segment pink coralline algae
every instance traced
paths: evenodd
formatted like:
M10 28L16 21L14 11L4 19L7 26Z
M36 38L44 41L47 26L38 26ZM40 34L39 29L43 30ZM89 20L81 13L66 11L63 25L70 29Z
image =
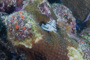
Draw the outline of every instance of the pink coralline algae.
M4 12L8 14L12 13L16 11L20 11L20 10L24 9L24 8L26 4L27 3L28 5L27 1L28 2L27 0L23 1L25 0L0 0L0 12Z
M15 11L15 7L17 3L16 4L16 0L0 0L0 12L4 12L9 14Z
M67 33L71 34L76 35L76 27L75 29L76 22L75 24L76 21L72 14L72 13L68 8L61 4L53 4L52 7L54 12L58 19L57 20L57 25L61 28L65 29Z
M50 7L48 3L44 2L39 5L38 6L39 9L42 14L49 16L51 15Z

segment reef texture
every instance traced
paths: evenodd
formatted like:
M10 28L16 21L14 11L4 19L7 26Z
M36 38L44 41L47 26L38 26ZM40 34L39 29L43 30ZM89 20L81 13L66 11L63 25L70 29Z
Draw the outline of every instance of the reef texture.
M23 10L26 4L27 2L28 4L28 0L0 0L0 12L3 13L10 14L16 11L20 11L22 8Z
M86 18L86 17L90 11L90 6L89 8L90 4L90 0L82 0L84 1L80 0L72 0L74 1L70 0L61 0L63 4L69 8L70 9L77 20L77 23L79 23L83 22ZM86 26L89 27L90 27L89 23L90 25L90 19L88 19L87 23L86 21Z
M76 33L76 26L75 28L76 24L75 21L76 23L76 21L72 14L72 13L68 8L63 5L59 4L53 4L52 7L54 12L57 17L58 17L57 22L58 27L63 28L61 29L67 30L65 31L69 34L71 34L75 35Z
M8 16L2 16L2 20L5 25L7 29L7 40L9 41L9 45L11 42L12 46L11 49L13 49L11 53L15 54L14 55L11 59L11 60L15 59L27 60L90 60L90 49L86 44L86 42L85 42L76 36L76 30L75 25L76 25L74 16L73 16L71 11L68 8L61 4L50 4L45 0L30 0L28 4L26 5L25 9L19 10L21 11L15 12L13 13ZM2 55L6 56L2 51ZM2 58L4 57L0 58L0 59L4 59ZM84 51L85 50L87 51Z

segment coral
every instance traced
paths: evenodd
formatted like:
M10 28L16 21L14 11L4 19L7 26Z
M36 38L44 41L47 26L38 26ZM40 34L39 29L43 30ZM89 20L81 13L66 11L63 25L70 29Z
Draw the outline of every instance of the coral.
M88 60L86 59L83 58L81 53L83 52L81 51L79 51L79 50L72 47L71 47L66 48L70 51L68 52L69 60Z
M90 56L89 58L90 54L90 50L89 43L87 39L83 39L83 37L79 37L83 35L83 36L85 35L81 34L78 36L72 36L72 39L76 41L77 41L78 45L80 45L78 47L81 51L82 49L82 55L85 59L90 60ZM83 33L86 34L86 32Z
M76 26L75 19L72 14L72 13L68 8L61 4L54 4L56 3L52 4L52 7L54 12L58 19L57 18L57 23L58 27L59 27L66 30L67 33L71 35L71 34L75 35L76 33L76 31L75 24Z
M81 38L88 44L90 44L90 28L86 28L88 29L84 29L79 35L80 39ZM89 45L89 46L90 46L90 45Z
M30 57L26 60L32 59L30 60L36 60L40 59L45 60L56 60L54 59L58 60L56 59L63 60L69 60L69 57L67 56L68 52L67 47L68 45L72 46L73 44L74 48L76 44L77 46L77 42L75 45L75 41L70 40L67 38L68 39L63 39L63 40L60 38L64 38L60 36L62 35L59 35L55 33L54 33L50 35L47 33L46 35L46 31L44 35L43 33L43 37L42 40L37 43L33 44L32 48L30 49L26 48L22 46L18 46L17 50L18 49L18 51L22 51L23 48L23 51L26 53L24 54L29 56ZM18 48L22 48L21 50ZM43 32L44 34L44 31ZM71 43L72 42L74 43Z
M37 25L33 19L33 16L29 15L28 14L26 11L20 11L15 13L14 13L7 17L6 18L4 21L6 26L7 26L8 38L8 40L12 41L14 44L14 45L23 44L21 45L26 45L28 47L31 47L31 44L27 44L30 42L35 40L35 42L39 41L37 40L42 38L40 37L41 35L41 34L37 32L36 28L36 24ZM32 39L32 37L33 37L33 38ZM25 42L24 43L24 41L25 41ZM28 46L28 45L29 45L30 46Z
M7 40L11 42L13 47L15 48L15 51L14 52L10 46L9 48L12 54L16 52L17 53L14 57L13 55L13 59L17 59L19 57L23 57L20 59L25 60L23 59L28 60L69 60L73 57L74 60L79 59L85 60L84 59L84 58L89 60L89 49L87 49L88 47L82 39L76 38L75 33L76 35L75 24L75 19L72 14L70 10L63 5L57 4L53 4L49 6L49 3L45 0L30 0L31 2L27 3L29 4L24 6L26 6L25 9L17 12L15 12L12 14L11 14L8 16L3 17L3 20L2 20L5 24L7 28ZM70 38L68 35L69 33L71 36ZM76 57L79 56L79 58ZM54 33L55 32L57 33ZM85 50L87 51L84 51ZM85 57L86 56L88 57Z
M5 13L10 14L16 11L19 11L25 8L29 1L27 0L18 0L20 1L16 0L6 0L8 1L4 0L1 0L0 3L0 12L4 12Z
M42 3L41 4L37 6L41 12L43 14L49 16L51 15L50 6L48 3L44 2Z
M1 0L0 3L0 12L4 12L9 14L15 11L16 1L17 0L6 0L8 1L4 0Z

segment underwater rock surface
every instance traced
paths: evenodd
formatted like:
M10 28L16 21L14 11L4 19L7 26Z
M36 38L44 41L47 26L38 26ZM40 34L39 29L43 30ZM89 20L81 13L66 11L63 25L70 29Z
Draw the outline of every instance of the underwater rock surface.
M1 21L5 24L7 31L7 39L8 43L5 45L6 43L0 43L1 44L3 45L4 44L5 46L3 47L7 47L11 58L8 58L7 53L2 51L2 49L0 52L3 52L0 55L0 56L3 55L3 57L0 57L0 59L4 59L6 57L7 60L90 60L90 48L86 41L85 41L81 38L77 36L76 29L76 20L72 13L70 9L68 9L65 5L61 4L56 4L58 3L51 4L46 0L29 0L31 1L26 1L29 3L25 5L24 9L22 9L19 11L14 12L11 14L6 16L2 16L2 20ZM18 3L19 5L19 2Z

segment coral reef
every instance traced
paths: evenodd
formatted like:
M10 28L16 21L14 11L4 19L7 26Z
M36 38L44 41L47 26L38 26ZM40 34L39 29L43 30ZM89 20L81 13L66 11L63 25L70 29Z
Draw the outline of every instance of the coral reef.
M90 4L90 0L82 0L84 1L80 0L73 0L75 1L69 0L61 0L63 4L69 8L72 12L75 18L76 18L76 22L78 25L82 23L86 18L88 14L90 11L90 6L89 8ZM87 22L83 25L80 26L81 28L78 33L80 33L80 31L81 31L87 27L89 28L90 26L90 17Z
M88 45L90 48L90 28L86 28L88 29L84 29L79 35L79 37L83 39Z
M7 29L7 36L8 44L6 45L4 44L6 48L8 45L8 49L6 49L10 51L9 55L10 54L13 54L9 56L11 56L11 60L90 60L89 55L90 57L90 49L89 47L84 40L76 36L76 30L75 26L76 24L75 22L76 20L72 14L72 13L68 8L61 4L55 4L57 3L51 4L49 4L47 0L31 0L27 2L29 3L25 5L24 4L24 9L21 10L17 12L15 12L7 16L2 16L2 20L5 25ZM0 55L3 55L4 57L0 56L2 57L0 59L4 59L5 57L9 57L1 50L0 52L2 52ZM17 3L20 4L21 2L21 0ZM12 45L9 45L10 44Z
M34 41L33 38L34 40L35 38L35 42L39 41L37 40L42 38L41 34L36 31L38 30L36 25L37 25L34 20L33 18L35 18L33 16L29 14L25 11L20 11L15 13L14 13L7 17L6 18L4 21L6 26L7 26L7 30L8 40L12 41L14 44L14 45L23 44L21 45L26 45L27 47L31 47L32 44L28 44L33 41ZM8 19L8 17L9 17L9 18ZM25 41L26 41L26 42L25 43ZM27 46L28 45L30 46Z
M0 12L4 12L5 13L10 14L16 11L19 11L25 8L26 4L27 2L28 4L28 0L23 1L25 0L18 0L20 1L16 0L6 0L8 1L4 0L0 0Z
M71 34L75 35L76 33L76 26L75 28L76 24L75 21L76 21L72 14L72 13L68 8L61 4L52 4L52 7L54 12L57 17L58 17L57 22L58 27L63 28L61 29L67 30L65 31L69 34Z

